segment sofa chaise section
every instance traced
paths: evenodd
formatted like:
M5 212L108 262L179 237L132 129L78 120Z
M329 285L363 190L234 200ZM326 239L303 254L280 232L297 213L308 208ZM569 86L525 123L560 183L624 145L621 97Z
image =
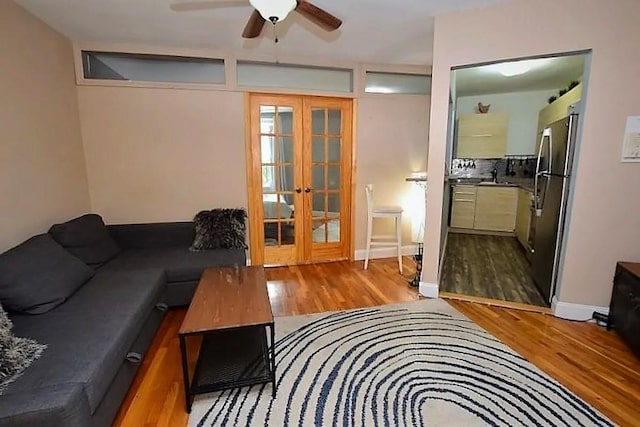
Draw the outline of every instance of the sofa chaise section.
M109 425L119 406L138 367L139 360L131 357L131 352L144 352L154 335L144 332L150 330L155 332L164 316L164 306L165 279L163 269L121 272L117 271L100 271L63 304L48 312L37 316L24 314L12 316L16 335L30 337L49 346L46 350L18 380L9 386L0 400L15 401L13 405L25 405L24 412L29 413L34 400L46 401L51 398L57 398L62 407L50 407L51 416L57 416L60 420L49 419L51 425L85 425L85 412L91 415L91 425ZM126 387L121 387L116 394L111 387L121 370L127 373ZM54 387L64 385L82 385L83 399L64 399L75 392L75 388L59 389ZM29 417L11 420L1 416L0 425L32 425ZM87 408L78 408L79 402L86 402ZM32 399L16 399L29 394ZM48 395L49 390L57 391L52 396Z

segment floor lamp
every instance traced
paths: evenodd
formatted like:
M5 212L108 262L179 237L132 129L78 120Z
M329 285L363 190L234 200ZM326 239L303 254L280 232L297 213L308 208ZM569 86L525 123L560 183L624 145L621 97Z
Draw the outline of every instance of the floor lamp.
M415 173L405 181L414 182L415 185L412 196L411 237L412 242L416 244L416 251L412 257L416 267L416 272L414 278L409 282L412 287L419 287L421 278L424 244L425 205L426 187L427 182L426 173Z

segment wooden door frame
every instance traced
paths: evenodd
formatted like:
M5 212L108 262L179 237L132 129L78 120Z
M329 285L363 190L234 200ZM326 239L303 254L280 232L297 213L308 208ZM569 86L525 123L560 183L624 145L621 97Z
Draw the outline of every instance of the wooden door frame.
M251 265L264 265L264 227L263 222L264 210L262 199L257 200L255 194L262 194L262 187L256 189L256 170L261 170L261 156L254 153L254 148L252 144L252 139L256 124L252 117L251 101L253 96L260 96L278 98L300 97L301 100L310 98L347 100L351 101L350 109L351 119L349 136L351 145L349 164L345 164L345 168L349 168L350 184L345 187L349 194L350 203L346 207L350 212L343 217L349 220L347 236L350 242L346 243L348 253L346 258L350 261L354 260L355 249L356 195L356 130L357 126L356 113L356 99L349 97L281 93L244 92L245 148L247 191L249 250ZM300 242L304 228L296 224L296 242ZM301 262L301 263L331 261L329 260ZM296 245L300 250L304 250L303 245ZM257 223L258 227L251 227ZM256 167L255 161L259 163Z

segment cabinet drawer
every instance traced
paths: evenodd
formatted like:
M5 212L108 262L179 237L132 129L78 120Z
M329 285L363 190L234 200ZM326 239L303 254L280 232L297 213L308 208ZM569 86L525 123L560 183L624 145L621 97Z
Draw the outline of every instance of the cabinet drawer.
M454 198L458 197L466 199L475 199L476 195L476 186L468 185L454 185L453 188L453 194Z

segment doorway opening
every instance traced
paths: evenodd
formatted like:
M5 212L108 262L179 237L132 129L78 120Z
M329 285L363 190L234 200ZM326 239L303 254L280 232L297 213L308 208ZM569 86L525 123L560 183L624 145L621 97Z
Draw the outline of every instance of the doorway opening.
M447 294L546 308L551 305L563 259L563 234L569 222L572 184L571 175L583 101L586 97L590 52L578 52L471 65L453 69L451 73L451 109L447 147L448 188L444 194L443 227L447 237L440 267L440 291Z

